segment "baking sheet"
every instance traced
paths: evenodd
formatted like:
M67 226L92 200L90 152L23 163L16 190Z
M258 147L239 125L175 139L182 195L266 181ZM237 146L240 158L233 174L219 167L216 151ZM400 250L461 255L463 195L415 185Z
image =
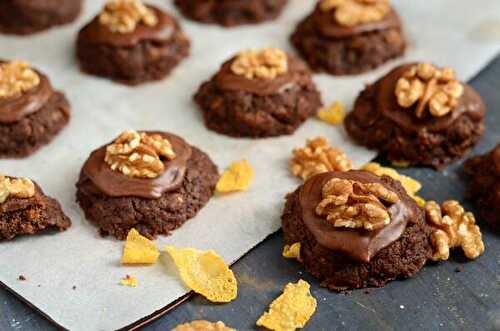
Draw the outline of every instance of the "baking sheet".
M193 41L192 55L178 67L169 79L135 88L126 87L80 73L74 59L74 46L77 30L95 14L103 4L103 0L86 1L85 13L74 25L26 38L0 36L0 57L9 59L18 58L30 61L49 75L54 86L65 91L72 105L73 117L69 127L51 144L32 157L22 160L0 160L0 171L7 174L32 177L43 187L46 193L58 199L74 224L67 232L19 238L14 241L0 243L0 281L31 303L64 328L75 330L111 330L124 327L159 310L188 292L177 278L168 257L162 256L159 263L150 267L123 267L119 262L123 243L110 238L102 239L97 234L96 228L87 222L75 201L75 184L82 164L92 150L129 128L172 131L207 152L222 170L233 160L247 158L256 170L255 182L249 191L228 196L213 198L199 214L171 236L157 239L158 246L171 245L216 250L228 262L233 262L278 228L284 195L295 188L299 182L288 174L287 160L293 147L303 144L306 138L321 134L329 138L333 144L344 149L357 165L368 162L375 154L350 143L342 129L311 119L292 136L260 140L232 139L206 130L191 97L202 81L208 79L223 61L242 48L268 46L277 46L292 51L287 39L297 22L312 9L314 1L292 0L284 14L277 22L228 30L182 20L182 25ZM479 28L486 23L500 19L500 1L484 0L480 3L463 0L436 0L431 3L400 0L394 2L402 16L411 45L405 61L424 59L455 67L461 79L470 79L500 50L499 40L487 34L495 32ZM393 62L369 74L343 78L320 75L315 77L326 103L339 99L350 106L361 88L397 63ZM139 281L138 288L122 287L117 282L127 274L135 275ZM176 13L169 1L158 0L150 2ZM18 281L17 276L26 275L27 281Z

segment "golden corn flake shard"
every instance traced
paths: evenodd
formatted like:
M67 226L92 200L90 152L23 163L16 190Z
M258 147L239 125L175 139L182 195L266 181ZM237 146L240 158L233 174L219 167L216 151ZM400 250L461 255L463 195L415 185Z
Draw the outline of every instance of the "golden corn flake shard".
M128 275L120 281L120 284L124 286L135 287L137 287L138 283L138 281L136 277L129 275Z
M257 322L257 326L262 326L268 329L278 331L293 331L304 326L314 313L317 305L316 299L310 294L310 285L306 282L300 279L296 284L290 283L286 285L282 294L276 299L272 303L268 312L264 313Z
M320 119L325 122L334 125L338 125L342 123L344 119L345 115L345 109L342 103L341 103L337 101L330 105L322 108L319 110L318 115L319 119Z
M141 235L137 230L131 229L128 233L123 252L122 258L121 260L122 264L155 264L160 254L158 249L155 244L145 237Z
M232 163L229 168L225 171L219 180L216 186L216 190L220 193L226 193L238 191L244 191L248 189L250 185L253 180L254 175L254 171L252 167L247 160L240 160Z
M235 331L237 330L226 326L222 321L214 322L216 323L203 320L198 320L179 325L171 331Z
M393 167L398 168L408 168L410 166L410 162L406 161L392 161L391 164Z
M410 177L400 174L394 169L387 167L382 167L379 163L372 162L363 166L361 169L375 174L375 175L380 176L386 175L396 180L400 181L410 197L411 196L421 208L425 205L425 200L415 194L422 188L421 183Z
M179 272L181 278L187 287L202 295L210 301L214 302L225 303L232 301L237 297L237 281L233 273L226 264L223 259L212 250L206 251L202 251L191 248L186 248L182 249L171 246L167 246L165 249L172 258Z
M296 242L291 245L285 245L282 253L283 257L291 259L296 259L300 262L302 261L300 252L301 250L301 244L300 242Z

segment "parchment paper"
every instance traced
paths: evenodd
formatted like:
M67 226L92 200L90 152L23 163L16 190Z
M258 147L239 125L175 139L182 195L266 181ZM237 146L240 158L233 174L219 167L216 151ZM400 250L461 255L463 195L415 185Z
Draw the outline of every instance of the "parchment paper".
M0 37L0 57L10 59L18 58L30 61L49 75L54 86L65 91L72 105L73 116L69 127L51 144L26 160L0 160L1 173L34 178L48 194L58 199L74 224L67 232L19 238L11 242L0 243L0 280L62 326L72 330L111 330L126 326L158 310L188 292L173 272L169 260L164 257L152 267L124 267L119 264L123 243L110 238L102 239L97 234L96 228L87 222L75 201L75 184L82 164L92 150L115 137L121 131L129 128L166 130L176 133L208 153L222 170L233 160L247 158L256 169L255 183L248 192L213 198L199 214L171 236L158 238L160 248L167 244L216 250L228 262L233 262L269 235L279 229L284 196L298 185L299 181L288 174L287 160L293 147L303 144L306 138L321 134L327 136L333 144L344 149L357 165L369 161L375 153L353 145L342 130L311 119L292 136L260 140L232 139L206 130L191 97L202 81L208 79L224 60L242 48L265 46L276 46L291 50L288 38L297 22L312 10L313 1L292 0L279 21L257 26L227 29L182 20L182 25L193 41L192 56L180 65L170 77L162 82L131 88L80 73L74 59L74 46L77 30L97 12L105 1L86 1L86 11L75 24L31 37ZM469 1L435 0L430 1L394 1L404 21L411 45L405 61L421 59L455 67L461 79L469 79L479 71L500 49L500 40L485 35L482 23L500 20L500 2L496 0ZM339 99L350 106L361 88L397 63L393 62L369 74L352 77L315 76L326 103ZM135 275L140 282L137 288L119 286L118 281L127 274ZM168 0L150 1L176 13ZM17 281L19 274L25 275L28 281Z

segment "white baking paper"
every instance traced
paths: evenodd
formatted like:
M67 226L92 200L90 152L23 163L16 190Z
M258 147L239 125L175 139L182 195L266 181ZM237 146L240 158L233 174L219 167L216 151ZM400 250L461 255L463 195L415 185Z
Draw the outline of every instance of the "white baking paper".
M160 82L132 88L80 73L74 57L75 39L78 29L94 15L103 4L102 0L86 1L85 13L72 25L29 37L0 37L0 57L8 59L26 59L48 74L54 86L64 91L72 104L72 119L70 125L49 145L27 160L0 160L1 173L34 178L47 193L58 199L74 224L67 232L18 238L13 241L0 243L0 280L66 329L87 331L119 329L153 313L188 292L173 272L167 258L151 267L125 267L119 264L123 243L110 238L100 238L95 227L87 222L75 200L75 185L81 166L91 151L129 128L162 130L174 132L208 153L222 170L232 161L247 158L256 170L255 181L249 191L222 197L214 197L198 215L168 237L161 236L157 241L158 246L171 245L215 250L228 262L233 262L280 227L280 216L285 195L300 183L288 173L287 162L292 148L304 144L306 138L316 135L326 135L334 145L342 148L359 165L370 160L375 154L352 144L342 129L311 119L292 136L260 140L232 139L207 130L191 98L201 82L210 77L223 61L242 48L265 46L277 46L292 51L287 39L298 21L311 11L314 1L292 0L279 21L257 26L227 29L182 20L182 25L192 40L192 55L178 67L170 77ZM435 0L431 1L394 1L405 24L411 46L404 60L432 60L438 64L455 66L461 79L469 79L488 63L500 48L500 40L484 35L483 24L500 19L500 0ZM392 62L369 74L351 77L315 76L326 104L339 99L349 106L364 84L372 81L398 63ZM119 286L119 280L127 274L135 275L140 282L137 288ZM177 14L169 0L150 1ZM25 275L28 281L17 281L19 274Z

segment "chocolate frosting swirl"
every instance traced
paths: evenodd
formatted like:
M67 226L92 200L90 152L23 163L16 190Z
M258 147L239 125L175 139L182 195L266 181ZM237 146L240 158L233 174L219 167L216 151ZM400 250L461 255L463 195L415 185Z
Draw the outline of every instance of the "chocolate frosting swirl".
M403 129L415 132L426 130L431 132L435 132L447 129L457 118L466 113L474 119L479 120L484 117L485 107L480 96L473 88L464 83L464 92L458 101L458 103L454 110L442 117L435 117L429 114L420 119L415 116L415 106L408 108L404 108L399 105L396 98L395 93L396 84L399 79L413 64L407 64L395 68L389 74L385 76L376 83L377 88L376 97L377 108L381 114L395 122L397 126Z
M307 180L300 189L299 194L299 201L302 211L302 217L305 225L315 238L320 245L331 250L343 252L353 259L362 263L367 263L381 250L400 238L405 230L408 223L413 221L416 216L414 206L409 205L409 199L404 192L400 192L396 191L385 183L380 177L364 171L357 171L353 170L346 172L330 172L317 175ZM400 200L389 207L388 211L390 215L391 221L388 225L378 230L370 231L359 229L341 228L335 227L327 222L324 217L316 215L315 209L322 199L322 188L331 178L339 178L353 180L365 183L379 183L396 192L399 196Z
M181 138L173 134L162 132L154 132L142 131L151 134L158 134L169 140L176 155L175 159L168 161L164 161L165 169L163 173L158 177L153 179L137 178L127 176L117 171L113 171L109 165L104 161L107 145L103 146L91 153L83 167L83 172L94 184L99 189L108 196L115 197L120 197L131 196L152 199L157 199L161 197L164 192L172 191L178 189L182 184L187 167L187 162L190 158L192 154L192 149L190 145Z
M261 96L266 96L280 93L297 85L303 78L305 76L309 75L306 65L300 60L295 57L288 54L288 68L287 73L280 75L273 79L249 79L243 76L235 74L231 69L232 62L237 58L234 57L224 63L218 73L215 75L214 80L217 87L222 90L231 91L243 91Z
M133 32L124 34L112 32L107 26L100 23L99 20L99 16L97 16L80 31L78 37L81 42L92 44L103 44L118 47L124 47L133 46L144 40L159 41L166 41L170 39L174 33L177 27L177 24L171 16L157 8L149 5L147 7L153 10L158 19L158 23L154 26L148 26L144 24L138 24L136 28Z
M352 26L345 26L340 24L336 21L334 13L331 11L323 11L318 4L312 15L317 31L324 36L328 38L338 38L336 39L348 38L360 34L369 32L386 30L394 28L401 28L401 22L399 17L395 10L391 8L390 12L380 21L373 22Z
M0 98L0 123L8 124L17 122L26 116L36 112L42 108L48 101L54 92L47 76L35 70L40 79L40 84L21 94L16 96L4 98Z

